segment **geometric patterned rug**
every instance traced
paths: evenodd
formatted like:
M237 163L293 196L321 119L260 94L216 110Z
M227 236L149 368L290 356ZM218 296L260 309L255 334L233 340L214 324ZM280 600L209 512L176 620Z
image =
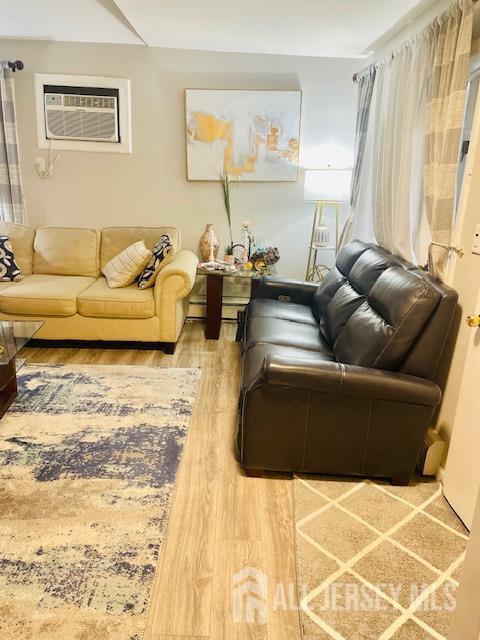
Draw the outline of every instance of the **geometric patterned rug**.
M305 640L446 640L455 605L455 597L469 533L446 501L438 482L419 479L408 487L395 487L388 483L300 475L294 479L297 567L301 620Z
M193 407L200 370L126 366L24 365L18 375L19 394L16 401L0 422L0 639L6 640L140 640L143 635L155 570L167 524L179 464Z

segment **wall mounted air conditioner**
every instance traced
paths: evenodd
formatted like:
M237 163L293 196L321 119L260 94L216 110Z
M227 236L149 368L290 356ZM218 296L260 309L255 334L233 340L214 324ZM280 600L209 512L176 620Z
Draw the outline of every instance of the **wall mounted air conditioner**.
M73 150L131 153L130 88L130 81L125 79L97 77L36 74L37 131L39 148L47 148Z
M119 123L118 119L119 111L118 90L82 87L73 87L50 85L44 85L44 107L46 136L50 141L59 139L70 140L99 141L115 143L120 142Z

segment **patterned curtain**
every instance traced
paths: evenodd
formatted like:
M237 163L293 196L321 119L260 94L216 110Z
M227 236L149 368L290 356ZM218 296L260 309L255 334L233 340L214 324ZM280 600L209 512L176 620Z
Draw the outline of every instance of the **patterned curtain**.
M20 171L17 133L15 113L13 75L6 61L0 63L0 220L21 223L25 223L25 208Z
M358 90L356 126L354 152L354 164L352 173L351 192L351 211L343 230L339 244L339 249L350 240L352 226L357 212L362 170L364 161L369 119L371 104L377 69L377 65L372 65L357 74Z
M429 254L430 271L440 279L445 279L445 272L449 255L452 249L451 243L454 209L455 185L462 127L471 48L473 16L473 0L459 0L426 30L431 52L430 69L427 85L427 122L425 146L424 187L426 211L432 239Z

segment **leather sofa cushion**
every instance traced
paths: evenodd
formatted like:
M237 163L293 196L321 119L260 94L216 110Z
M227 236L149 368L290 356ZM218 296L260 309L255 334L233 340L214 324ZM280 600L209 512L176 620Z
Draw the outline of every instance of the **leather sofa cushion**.
M299 349L289 346L284 346L272 344L259 343L252 346L243 353L243 365L242 388L247 387L255 379L261 368L264 360L267 356L274 355L285 357L289 356L311 360L315 362L328 361L333 361L333 356L327 345L323 344L324 348L319 351L312 351Z
M248 318L259 317L268 317L281 319L318 326L312 311L311 307L304 305L267 298L253 298L250 302L247 308Z
M338 290L327 307L324 323L324 333L329 343L333 345L337 337L353 313L366 300L365 296L357 293L350 283L346 282Z
M337 256L335 264L338 270L346 277L348 277L354 265L363 252L369 249L369 245L359 240L354 240L343 247Z
M388 268L393 266L392 261L393 256L387 254L374 248L369 248L362 253L352 268L349 275L349 281L353 288L360 294L367 296L380 275Z
M246 327L246 333L245 348L259 342L290 346L302 349L317 351L330 350L330 348L323 337L322 337L317 325L310 325L276 318L262 317L255 317L248 320Z
M335 266L331 269L314 294L312 307L313 312L323 332L323 325L324 319L328 305L339 288L346 282L351 270L358 259L369 247L367 244L356 240L345 245L340 252L337 257Z
M37 230L34 242L33 273L70 276L98 277L99 273L98 255L99 247L99 240L98 231L91 229L47 227Z
M152 250L162 235L167 234L170 238L172 242L172 255L180 250L180 232L178 228L174 227L160 227L156 228L144 227L109 227L102 230L101 234L100 255L100 267L102 268L114 257L126 248L136 242L144 240L147 249Z
M70 316L77 313L77 296L94 282L95 278L76 276L69 276L38 274L32 274L19 282L0 291L0 311L7 314L16 315L53 316Z
M439 295L426 279L396 266L388 269L380 276L370 292L367 299L352 315L335 342L334 351L336 360L340 362L381 369L393 370L399 366L439 301Z
M373 248L367 248L359 257L351 269L348 280L337 291L327 306L324 318L324 333L329 343L333 345L336 339L353 313L365 301L368 294L380 275L392 265L388 255Z
M23 275L31 275L33 266L33 244L35 236L35 229L26 225L0 221L0 235L4 234L8 236L12 245L13 250L17 264Z
M105 278L101 277L94 283L80 294L77 301L78 313L83 316L94 317L119 318L149 318L155 315L155 306L152 288L143 290L139 289L136 283L122 288L109 288Z
M427 322L421 334L415 342L415 347L409 351L400 368L401 372L427 379L436 379L435 373L439 364L444 346L448 339L451 325L457 309L458 293L424 271L414 270L421 278L426 278L431 286L437 291L440 298L439 304Z

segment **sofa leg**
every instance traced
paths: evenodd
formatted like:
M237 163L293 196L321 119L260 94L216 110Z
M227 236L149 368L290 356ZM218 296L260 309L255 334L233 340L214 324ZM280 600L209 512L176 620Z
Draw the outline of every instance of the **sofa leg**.
M391 484L394 486L408 486L410 482L410 476L408 475L398 475L391 478Z
M163 343L163 350L165 354L173 355L175 353L176 343L174 342L165 342L167 343Z
M244 470L247 476L252 477L262 478L264 475L264 470L262 469L249 469L245 468Z

